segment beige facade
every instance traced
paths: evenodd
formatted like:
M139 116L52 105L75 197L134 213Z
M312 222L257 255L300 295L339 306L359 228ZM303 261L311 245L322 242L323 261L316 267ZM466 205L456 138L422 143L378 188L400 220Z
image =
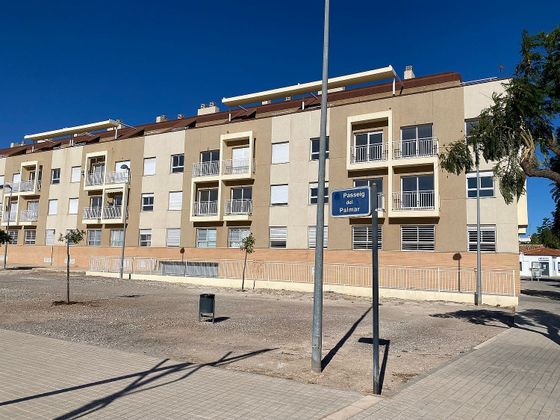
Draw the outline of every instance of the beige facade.
M311 192L317 180L318 163L313 152L312 139L319 137L320 112L316 98L311 97L174 120L42 143L34 146L21 146L1 151L0 173L10 185L26 185L12 195L12 210L18 206L9 229L18 231L18 244L23 248L36 245L39 263L49 261L48 247L63 245L52 238L73 227L89 231L85 245L99 254L115 255L125 220L125 203L128 210L126 246L133 255L163 255L177 259L179 248L186 247L186 257L221 254L234 258L229 246L238 247L234 236L251 230L256 238L256 247L270 259L283 260L294 255L309 259L310 230L316 223L316 209ZM326 177L330 191L376 179L382 189L378 214L382 231L381 252L402 254L404 260L436 266L456 253L469 253L468 226L476 223L475 200L468 198L468 175L454 176L443 171L438 164L438 151L447 144L465 137L465 121L476 117L488 103L492 93L502 89L498 81L465 85L455 73L406 80L394 94L391 84L339 91L330 95L328 115L329 154ZM490 254L517 254L517 230L526 223L525 201L506 206L495 183L493 196L482 199L482 224L495 226L496 239ZM343 251L353 256L341 260L367 260L369 218L344 219L327 216L328 251L340 256ZM4 189L2 226L6 227L8 189ZM35 240L28 234L24 230L35 230ZM121 167L130 167L130 179ZM53 182L53 169L58 180Z

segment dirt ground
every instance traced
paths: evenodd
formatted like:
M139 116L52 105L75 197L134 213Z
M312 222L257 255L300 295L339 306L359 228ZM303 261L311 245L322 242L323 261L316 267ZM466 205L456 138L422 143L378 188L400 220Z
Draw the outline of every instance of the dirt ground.
M242 292L238 290L158 282L120 280L74 275L71 281L72 305L53 305L65 297L65 278L63 274L44 271L22 271L0 272L0 328L80 342L182 361L212 363L225 356L246 356L225 368L285 378L367 393L371 392L372 372L371 319L370 304L367 299L326 293L324 303L323 352L326 365L322 374L315 374L310 371L312 295L307 293L262 290ZM504 324L482 325L449 314L474 309L468 305L438 302L431 303L383 299L380 310L382 346L380 350L388 352L384 377L384 393L389 392L416 376L432 369L503 331ZM199 322L197 316L199 293L216 293L217 323Z

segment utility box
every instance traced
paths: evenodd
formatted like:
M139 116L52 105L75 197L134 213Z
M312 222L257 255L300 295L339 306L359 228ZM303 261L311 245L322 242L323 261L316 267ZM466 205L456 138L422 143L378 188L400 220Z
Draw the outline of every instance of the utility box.
M200 294L199 303L199 323L204 318L211 317L213 324L215 319L215 294Z

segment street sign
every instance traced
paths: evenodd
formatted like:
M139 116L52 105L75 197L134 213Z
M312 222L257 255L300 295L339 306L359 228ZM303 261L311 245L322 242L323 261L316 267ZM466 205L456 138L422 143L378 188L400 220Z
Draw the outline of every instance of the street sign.
M332 217L358 217L369 216L371 213L370 186L364 186L360 187L336 190L331 192L330 207Z

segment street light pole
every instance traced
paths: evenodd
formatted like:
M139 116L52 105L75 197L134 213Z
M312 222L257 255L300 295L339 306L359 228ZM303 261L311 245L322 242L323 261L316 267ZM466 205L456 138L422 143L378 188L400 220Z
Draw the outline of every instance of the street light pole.
M482 302L482 294L481 290L482 286L481 271L481 260L480 237L481 233L480 224L480 178L479 157L478 142L476 145L476 205L477 209L476 218L477 227L476 258L477 265L476 282L476 286L475 305L480 305Z
M313 310L312 333L312 370L317 373L322 372L322 329L323 307L323 254L324 232L324 194L325 182L326 148L327 108L328 80L328 53L329 31L329 0L325 0L324 21L323 58L321 102L320 125L319 154L318 182L317 205L316 232L315 262L314 271L314 291Z
M6 231L9 236L9 232L11 213L12 201L13 189L11 185L9 184L5 184L1 187L4 188L9 188L10 190L9 200L8 207L8 211L7 226ZM6 270L7 266L7 259L9 240L7 240L5 244L4 254L3 269Z
M120 168L127 171L127 179L125 185L126 192L123 194L123 198L122 211L124 212L123 217L123 237L121 251L120 279L123 279L124 269L125 246L126 240L126 234L128 214L128 201L130 178L130 169L128 165L124 164Z

